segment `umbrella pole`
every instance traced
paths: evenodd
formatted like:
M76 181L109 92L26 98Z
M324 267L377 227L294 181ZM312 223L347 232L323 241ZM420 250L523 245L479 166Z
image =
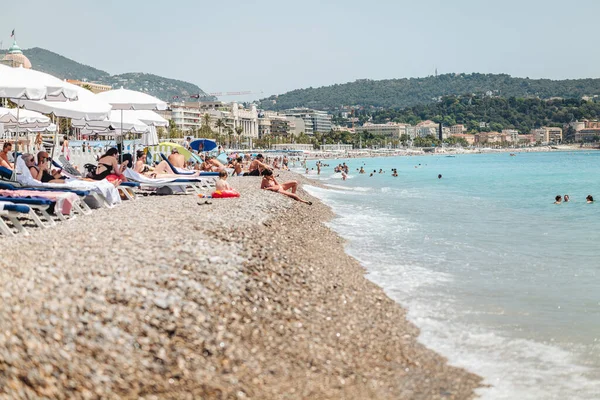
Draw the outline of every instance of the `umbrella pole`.
M123 160L123 111L122 109L120 110L121 118L120 135L117 136L117 148L119 152L119 164L121 164Z
M17 120L16 127L15 140L15 144L13 154L13 173L12 171L11 181L16 181L16 171L17 163L18 141L19 136L20 116L20 99L18 99L17 102Z

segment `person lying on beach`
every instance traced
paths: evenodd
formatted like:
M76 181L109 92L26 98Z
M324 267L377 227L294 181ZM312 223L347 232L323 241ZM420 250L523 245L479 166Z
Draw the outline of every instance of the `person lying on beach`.
M208 156L205 157L205 162L206 164L207 162L210 167L212 172L218 172L225 171L225 166L218 160L215 157L206 155Z
M98 161L98 165L96 171L89 176L92 180L99 180L108 179L109 181L118 180L122 182L128 181L122 172L127 168L127 164L125 163L119 167L117 155L119 154L117 148L110 148Z
M65 183L65 181L57 170L50 172L49 164L49 160L48 153L44 152L39 152L37 156L38 160L37 165L32 154L23 154L22 158L29 170L31 174L32 178L40 182L47 183Z
M312 205L312 202L301 199L296 193L298 185L298 181L290 181L279 184L276 180L271 170L265 170L263 173L263 178L261 184L261 189L273 191L279 193L306 204ZM287 191L291 189L291 193Z
M12 149L12 144L9 142L5 142L3 145L2 151L0 153L0 165L4 167L12 170L13 169L13 165L9 162L8 157L8 153L13 150Z
M168 157L169 162L175 167L178 168L185 168L185 157L181 154L179 152L177 148L172 148L171 153Z
M226 171L222 171L220 172L219 173L219 179L216 181L215 186L215 190L218 191L230 190L234 190L231 186L227 181L228 174Z
M559 195L558 194L555 198L555 200L554 204L561 204L562 202L562 197Z
M178 177L173 171L167 162L163 160L156 167L151 167L144 162L145 156L143 150L138 150L136 154L137 158L134 168L135 171L145 176L153 178L157 177L159 175L166 174Z
M262 154L258 154L254 160L250 163L248 175L251 176L260 176L264 174L264 171L268 170L271 171L272 167L264 163L264 158Z

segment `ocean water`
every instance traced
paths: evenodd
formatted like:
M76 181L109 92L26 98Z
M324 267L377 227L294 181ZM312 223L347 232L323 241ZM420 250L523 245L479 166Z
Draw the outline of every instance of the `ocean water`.
M367 268L367 277L382 287L389 296L407 308L409 319L421 329L420 341L447 357L452 365L463 367L482 376L490 387L477 390L483 399L600 399L600 152L539 153L460 155L448 157L442 155L338 160L350 165L350 177L345 181L332 171L336 161L329 160L318 177L313 170L308 174L329 186L328 190L306 185L305 189L332 207L337 216L329 225L347 240L346 250ZM552 204L557 194L569 194L571 202L559 205ZM595 195L599 202L588 205L584 198L589 194ZM368 174L359 175L356 169L363 165ZM391 177L391 168L398 168L399 177Z

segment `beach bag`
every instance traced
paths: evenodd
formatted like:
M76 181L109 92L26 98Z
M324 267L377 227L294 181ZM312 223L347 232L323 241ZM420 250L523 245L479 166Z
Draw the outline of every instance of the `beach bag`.
M172 195L173 193L172 187L165 186L158 188L155 193L157 194L155 195Z
M89 178L89 177L94 175L96 174L97 166L93 164L89 164L89 163L84 165L84 169L87 173L84 175Z

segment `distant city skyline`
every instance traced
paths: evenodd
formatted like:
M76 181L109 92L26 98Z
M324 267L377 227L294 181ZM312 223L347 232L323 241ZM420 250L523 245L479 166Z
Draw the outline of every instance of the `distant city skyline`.
M600 56L594 52L596 42L595 17L600 13L600 3L593 0L575 0L568 3L556 0L510 0L489 4L476 0L457 0L448 3L442 0L360 2L355 0L320 2L309 0L299 3L285 3L269 0L203 4L190 0L171 3L131 0L126 2L106 1L100 5L92 0L49 2L38 0L22 0L5 4L0 19L0 38L6 50L12 42L10 35L14 28L21 48L41 47L110 73L145 72L194 83L207 92L227 92L250 91L258 94L238 98L226 97L224 101L258 99L296 89L344 83L360 79L387 79L424 76L456 72L505 73L520 77L559 79L600 77Z

